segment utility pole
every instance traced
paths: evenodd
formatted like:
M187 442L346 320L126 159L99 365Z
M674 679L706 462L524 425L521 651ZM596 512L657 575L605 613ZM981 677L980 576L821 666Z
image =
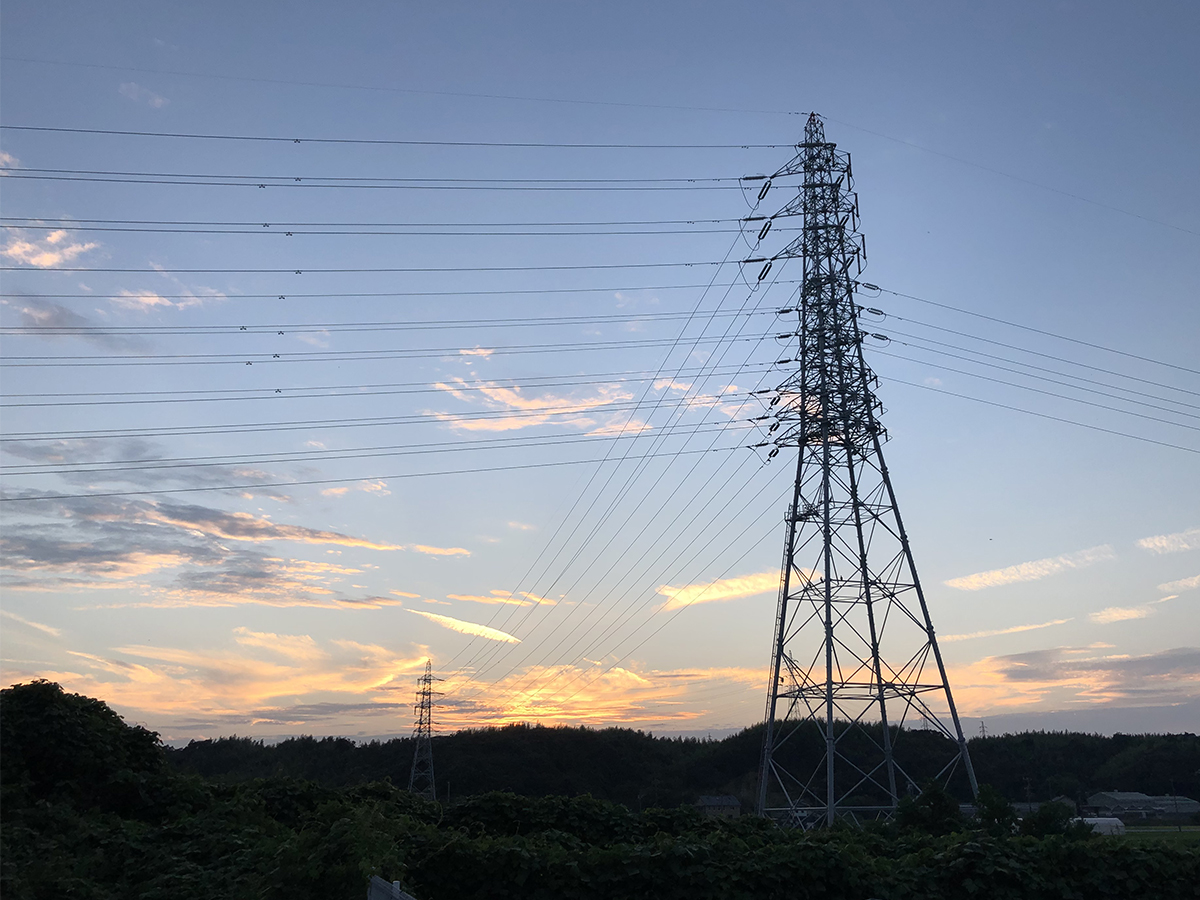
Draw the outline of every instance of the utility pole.
M767 415L772 453L795 452L794 495L785 515L785 543L768 690L757 805L759 813L802 828L833 824L839 817L857 821L891 815L902 796L917 794L930 775L948 786L978 792L975 776L882 448L888 434L878 420L883 410L873 391L879 381L864 359L863 342L868 335L858 321L866 310L855 299L866 254L848 154L825 140L823 123L815 113L809 116L796 157L763 183L760 200L772 186L798 177L797 193L774 215L747 219L761 224L760 238L785 217L802 217L802 234L773 256L743 261L762 264L758 280L787 259L801 259L804 277L795 308L780 311L797 317L795 332L776 336L790 343L781 363L792 371L771 394ZM927 735L913 731L919 720Z
M432 682L439 679L432 677L431 660L427 660L424 674L417 679L416 701L414 705L416 716L413 733L415 747L409 785L409 791L428 800L436 800L436 796L432 749L432 721L433 698L441 695L432 690Z

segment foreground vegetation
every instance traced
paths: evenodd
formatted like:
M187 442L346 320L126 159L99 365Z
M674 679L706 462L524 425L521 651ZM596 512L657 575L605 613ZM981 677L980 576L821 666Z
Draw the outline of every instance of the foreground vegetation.
M529 797L491 793L447 805L423 802L385 781L338 788L278 775L225 784L174 769L153 732L127 725L101 701L64 693L55 685L41 682L5 690L0 697L2 812L0 893L8 900L31 898L309 898L362 900L370 874L399 881L420 900L459 898L827 898L905 900L948 898L1200 897L1200 849L1157 842L1130 842L1083 836L1053 809L1023 836L1011 836L1011 811L996 792L988 792L981 823L963 823L954 800L935 791L904 807L897 825L807 833L783 830L757 819L701 820L691 808L631 810L592 797Z

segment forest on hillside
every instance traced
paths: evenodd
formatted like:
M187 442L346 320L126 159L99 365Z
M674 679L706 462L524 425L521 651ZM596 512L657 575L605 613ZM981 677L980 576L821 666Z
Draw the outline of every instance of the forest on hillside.
M692 803L702 794L732 794L751 809L762 742L761 725L718 740L656 737L636 730L515 725L463 731L433 739L439 799L500 791L532 796L587 794L635 809ZM972 738L968 745L978 777L1013 801L1045 800L1064 795L1078 801L1099 790L1141 791L1150 794L1178 793L1200 799L1200 736L1191 734L1102 736L1060 731ZM388 779L399 786L407 785L413 753L411 738L359 744L344 738L294 738L270 745L245 737L192 742L183 748L166 750L171 764L182 770L229 782L279 776L311 780L335 788ZM943 739L934 732L906 731L905 740L928 747L930 761L950 755ZM794 742L795 753L818 763L824 747L815 731ZM917 767L917 780L932 776Z
M525 797L491 791L447 803L421 800L387 780L368 780L367 764L339 776L356 784L336 786L276 772L237 781L207 777L180 768L181 750L168 755L155 733L126 723L101 700L64 692L57 684L41 681L0 691L0 894L7 900L177 900L183 896L244 900L362 900L371 875L398 882L419 900L615 900L720 898L724 900L948 900L976 896L997 900L1152 897L1167 900L1200 897L1200 847L1099 837L1071 821L1068 808L1051 803L1019 823L1005 799L991 787L981 793L978 818L963 819L956 799L931 786L918 798L903 800L895 820L804 832L752 816L729 820L705 819L691 806L635 809L590 795ZM704 754L739 742L664 741L613 730L589 761L632 742L643 754ZM588 734L575 729L502 729L468 735L473 740L588 741ZM215 742L194 759L278 761L277 750L246 741ZM324 752L323 765L345 764L348 742L296 741L283 750L311 764ZM723 770L698 761L690 771L703 778ZM591 783L568 764L572 785Z

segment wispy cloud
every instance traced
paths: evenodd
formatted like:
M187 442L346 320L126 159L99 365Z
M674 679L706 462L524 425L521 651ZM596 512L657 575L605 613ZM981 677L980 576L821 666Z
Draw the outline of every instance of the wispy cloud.
M1151 536L1140 539L1136 542L1139 547L1155 554L1166 554L1200 549L1200 529L1195 528L1175 533Z
M123 289L111 297L111 302L119 308L141 312L147 312L157 308L176 308L175 303L153 291L142 289L132 291Z
M1168 593L1175 593L1200 587L1200 575L1197 575L1161 584L1157 586L1159 590Z
M326 531L299 526L274 523L268 519L243 512L227 512L196 505L163 504L155 505L147 514L148 520L176 525L230 540L256 542L280 540L314 544L354 547L378 550L396 550L405 549L400 545L376 542L336 532ZM422 552L438 552L440 548L425 548L417 545L412 548ZM451 552L464 552L456 549Z
M1068 623L1073 619L1065 618L1035 624L1019 625L1001 629L989 630L960 634L945 635L938 638L941 643L953 642L1018 633L1036 630Z
M15 305L20 314L21 325L26 328L37 329L36 335L44 340L59 341L75 338L107 350L139 352L149 349L150 344L140 337L115 334L101 325L71 309L33 295L26 295L20 298L20 305L5 301L5 305Z
M389 496L391 492L387 488L387 483L382 480L365 480L352 485L334 487L321 490L320 494L327 497L344 496L352 491L369 493L381 496Z
M478 347L474 348L466 349L459 349L459 354L465 356L483 357L484 358L490 357L494 352L495 350Z
M120 95L136 102L143 103L153 108L158 109L165 107L170 101L166 98L152 91L133 82L127 82L120 85L118 89Z
M240 645L265 649L287 658L301 662L309 662L323 658L328 654L318 647L317 643L310 635L284 635L273 633L256 632L244 627L234 628L235 641Z
M497 414L486 418L474 418L446 412L433 412L435 417L453 427L469 431L507 431L533 427L552 421L556 424L590 430L597 434L599 429L614 427L617 422L613 413L604 413L605 408L615 403L630 400L633 396L625 385L602 385L589 395L557 395L548 393L529 395L519 386L499 386L489 382L469 382L457 377L449 383L439 382L432 385L460 400L471 403L479 402Z
M209 302L227 300L226 294L214 288L203 286L195 286L186 284L160 264L151 261L150 267L158 272L163 279L174 287L178 295L172 301L165 297L161 297L176 308L181 309L204 305ZM137 297L145 292L124 290L112 300L119 305L126 305L137 302Z
M1091 614L1089 619L1098 624L1110 624L1116 622L1146 618L1152 614L1152 610L1146 606L1138 606L1136 607L1109 607Z
M493 605L532 606L532 602L522 598L513 596L507 592L494 592L490 595L484 595L446 594L447 599Z
M465 634L508 643L520 643L520 639L512 635L497 629L447 616L414 609L410 609L409 611L426 618L453 631Z
M61 636L61 630L57 628L30 620L8 610L0 610L0 615L27 626L43 632L52 636L57 637Z
M405 545L404 549L432 556L470 556L472 551L459 547L451 547L447 548L420 544L413 544L409 545Z
M514 593L506 590L492 590L486 595L447 594L447 599L494 605L513 605L517 606L546 605L555 606L555 601L525 592Z
M1116 558L1111 545L1102 545L1074 553L1022 563L1004 568L982 572L945 581L945 585L956 589L972 591L1009 584L1039 580L1064 571L1082 568Z
M53 231L43 237L33 237L27 236L17 229L5 228L5 232L9 238L6 244L0 248L0 255L19 263L39 268L53 268L74 260L81 255L99 247L98 242L70 242L68 232L61 230Z
M778 571L773 570L765 572L722 579L711 582L677 587L665 584L656 589L657 593L668 598L662 609L670 610L698 603L718 602L777 592L780 586L780 576Z

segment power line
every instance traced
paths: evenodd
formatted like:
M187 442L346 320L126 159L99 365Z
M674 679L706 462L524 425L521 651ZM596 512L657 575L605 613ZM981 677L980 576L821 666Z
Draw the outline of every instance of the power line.
M1028 378L1100 395L1125 402L1142 404L1154 409L1195 418L1194 414L1145 402L1144 400L1112 394L1082 385L1056 379L962 355L889 338L890 343L971 363L1019 375ZM964 352L992 359L997 359L1040 372L1051 372L1076 381L1108 388L1134 395L1138 398L1147 398L1199 410L1200 405L1158 396L1153 394L1055 370L964 348Z
M6 432L0 436L0 442L20 442L57 439L62 440L186 436L232 433L240 434L335 427L358 427L426 422L454 423L460 421L490 420L499 418L516 420L548 418L552 416L634 410L639 406L635 400L598 403L578 402L523 411L497 410L457 413L424 413L395 416L381 416L287 421L264 423L226 423L210 426L179 426L39 432ZM657 405L669 408L689 403L688 398L669 400L660 398ZM731 392L726 396L735 396L738 392Z
M344 228L463 227L487 227L498 228L521 227L587 227L714 224L743 223L743 218L654 219L590 221L526 221L504 222L489 221L453 222L337 222L239 221L71 218L0 216L0 221L10 223L12 227L74 230L73 225L136 225L186 227L244 227L249 229L290 228Z
M436 96L452 96L473 98L637 108L795 116L805 114L795 110L769 110L726 107L712 107L591 100L575 98L557 98L463 92L425 90L364 85L306 82L198 73L178 72L130 67L108 66L7 56L4 61L19 61L45 64L131 71L276 84L358 90L366 90ZM915 142L826 116L829 120L849 128L976 169L1075 200L1188 234L1200 235L1197 231L1102 202L922 145ZM739 145L738 149L745 149L785 145Z
M297 144L327 144L499 148L536 149L660 149L665 150L698 149L742 150L755 149L778 149L791 144L741 144L629 143L457 141L435 140L295 137L250 135L162 132L0 124L0 129L29 132L185 139L201 140L259 142Z
M1045 353L995 340L934 325L908 320L914 324L934 330L953 334L988 344L1051 360L1084 369L1118 377L1143 384L1194 396L1200 396L1199 392L1152 380L1064 358L1058 355ZM965 348L958 345L893 330L894 334L923 341L930 344L961 350L980 356L1013 362L1003 357L996 356L983 351ZM1074 378L1080 377L1053 370L1041 369ZM1039 369L1031 364L1018 362L1017 364Z
M537 594L541 595L553 590L559 579L563 578L569 568L579 557L590 542L599 532L604 525L615 511L619 502L630 492L634 483L641 475L644 470L640 465L626 480L624 484L617 491L610 501L607 508L602 515L599 523L592 527L571 558L564 566L560 572L550 584L549 587L539 587L538 585L545 576L554 566L559 556L563 554L574 535L578 530L584 519L595 505L601 494L605 493L608 485L615 474L615 470L609 472L609 477L600 491L593 499L588 508L572 530L571 534L567 538L563 543L550 561L544 568L541 575L534 582L534 586L537 590ZM493 647L488 651L486 651L484 660L482 664L489 664L495 660L498 652L500 653L500 659L507 657L512 651L512 647L506 647L499 650ZM510 609L501 627L508 628L508 623L512 620L515 610ZM720 362L732 347L732 343L727 344L722 352L721 359L715 361L718 366ZM767 286L768 291L776 284L780 273L778 271L775 278ZM743 368L749 361L750 356L754 351L753 347L743 362ZM526 612L520 624L527 620L532 613L532 609ZM753 291L743 302L743 309L750 300L753 295ZM529 570L522 579L523 583L535 567L531 566ZM755 348L764 340L766 339L767 335L763 335L755 344ZM473 664L478 656L478 654L469 660L465 665L469 665ZM744 320L743 323L736 336L740 335L747 323ZM732 322L726 328L724 337L728 337L730 327L732 327ZM498 610L492 617L489 623L494 622L499 614ZM625 522L618 529L619 532L629 520L629 516L626 516ZM613 538L610 538L608 542L600 552L607 548L612 542ZM662 476L660 476L651 487L651 489L658 484ZM573 607L571 612L573 613L579 607ZM690 472L685 475L685 479L690 476ZM759 302L762 304L766 294ZM643 551L642 558L644 556L647 551ZM676 491L673 491L671 495L673 497ZM695 471L695 464L691 470ZM711 446L715 446L715 440ZM568 613L568 619L572 613ZM699 490L704 490L702 486ZM542 554L538 554L540 559ZM587 569L581 575L586 573ZM708 411L706 411L706 418Z
M1200 374L1200 370L1193 369L1094 343L1066 335L1041 329L920 297L884 288L878 288L878 290L897 296L1015 328L1062 340L1135 359L1140 361L1172 368L1194 374ZM862 287L871 287L863 283Z
M686 311L658 312L577 316L532 316L526 317L423 320L348 322L282 323L179 326L140 325L136 326L24 325L0 325L0 335L66 336L133 335L209 335L264 334L360 331L407 331L486 327L493 328L516 327L542 327L567 325L670 321L687 318ZM771 315L772 311L760 310L750 313L716 312L715 316L723 318L738 315Z
M588 490L599 473L598 469L592 473L583 489L576 497L567 513L559 523L554 532L543 546L537 557L530 565L519 581L517 587L519 588L530 577L537 566L558 537L582 501ZM554 563L558 556L566 546L574 537L583 521L590 513L591 509L595 506L600 494L604 492L611 481L616 470L611 470L607 478L602 486L596 496L594 496L573 527L554 556L543 570L543 575ZM678 342L682 340L686 330L686 323L684 329L680 331L676 339L676 344L673 344L671 348L663 358L658 368L660 374L666 367L667 361L673 352ZM702 306L705 297L715 282L716 278L716 272L710 281L709 285L701 295L694 307L693 311L693 315L698 314ZM727 260L737 246L736 239L729 247L724 256ZM636 407L635 410L630 412L626 425L633 421L633 418L637 411ZM726 289L721 302L723 303L733 285L731 283ZM489 620L489 625L496 621L499 611L496 611ZM662 400L661 396L658 401L652 409L651 414L660 407ZM642 397L639 400L639 409L642 401L646 398L649 391L643 391ZM469 649L474 642L473 638L464 650ZM628 448L625 455L622 459L623 461L629 454ZM511 610L506 620L511 619L512 613ZM458 657L458 653L451 660L451 662ZM681 364L677 369L682 369L684 364ZM586 538L582 546L586 546L587 541ZM695 339L693 339L693 349L695 346ZM627 479L626 487L630 484ZM757 207L756 201L753 208ZM700 332L703 334L704 328ZM706 330L707 322L704 327ZM593 528L593 535L595 531ZM720 304L716 307L719 308Z
M621 286L615 287L528 289L379 292L285 293L221 295L217 297L193 294L153 294L161 299L176 300L220 299L231 300L261 299L268 300L345 299L392 297L432 297L450 296L457 297L573 294L702 289L708 286L704 284L683 284L678 285ZM132 293L115 295L100 293L50 294L40 292L35 295L0 291L0 297L25 298L32 296L45 299L80 299L94 302L98 299L108 299L116 301L136 299L137 295ZM734 287L744 282L713 283L712 287ZM797 280L791 280L783 283L796 284Z
M53 501L113 497L135 496L222 491L249 491L269 488L311 486L331 484L342 484L362 481L397 480L410 478L547 468L607 462L606 458L571 460L424 472L359 476L351 478L319 479L273 482L265 482L173 488L132 490L65 494L44 494L21 496L0 496L0 502L20 502ZM661 457L685 455L715 451L694 451L684 450L656 455ZM645 457L631 457L638 460Z
M6 55L3 61L8 62L16 61L107 70L140 72L144 73L292 86L360 90L417 95L442 96L534 102L691 111L747 113L777 115L802 115L795 111L746 109L722 107L705 107L564 98L534 97L527 96L390 87L373 85L285 80L230 75L95 64L31 58Z
M4 407L175 403L241 400L316 399L328 397L349 397L399 393L445 393L444 389L423 382L412 382L310 386L283 388L186 390L182 391L115 391L46 393L38 392L5 394L9 398L98 397L135 397L141 399L123 400L85 400L56 403L0 403ZM600 384L618 384L656 379L657 374L649 370L592 373L576 376L536 376L490 379L485 383L454 383L454 390L461 392L479 392L499 388L582 386ZM323 393L303 394L296 391L343 391L343 393ZM731 375L737 371L731 368L712 374ZM767 366L772 364L760 362L747 368ZM691 377L691 370L680 370L687 373L681 377Z
M256 182L236 180L150 178L19 174L20 170L5 170L8 179L84 183L221 187L311 189L315 188L351 190L488 191L579 192L609 191L614 192L713 191L737 191L742 189L735 185L694 184L684 185L651 184L636 186L632 185L532 184L511 184L411 183L407 184L387 183L364 184L343 182L319 182L315 180L276 182L267 180Z
M627 269L672 268L722 266L724 262L692 261L692 262L539 266L436 267L381 267L284 269L274 268L195 268L179 269L157 268L73 267L40 268L25 266L0 266L0 271L17 271L43 273L77 273L81 272L141 274L304 274L483 272L532 271L561 271Z
M305 236L414 236L424 237L451 236L515 237L548 236L559 237L588 236L688 235L729 234L739 233L739 228L707 228L695 227L680 229L655 228L651 229L617 228L606 230L575 228L571 230L467 230L468 226L463 226L457 230L422 230L415 226L406 230L324 229L287 228L271 230L260 223L257 227L235 228L186 228L89 226L67 227L56 225L33 225L11 226L31 230L66 231L75 232L179 234L211 234L256 235L282 237ZM778 232L791 232L793 228L778 228Z
M985 375L934 363L918 360L884 351L876 351L882 355L917 362L942 370L970 376L996 384L1017 388L1109 411L1196 431L1200 431L1200 426L1177 422L1146 414L1114 407L1088 400L1011 382ZM1187 413L1177 412L1176 415L1184 415L1193 418L1200 418ZM1103 394L1110 397L1114 395Z
M331 461L503 449L523 449L574 444L584 444L633 438L633 434L562 434L483 439L471 441L405 444L329 450L287 451L201 457L153 458L129 460L97 461L60 464L25 464L0 467L6 477L27 477L51 475L71 475L209 468L246 464L273 464L293 462ZM734 419L729 423L669 424L661 428L670 438L681 434L691 436L718 426L723 434L736 422L738 431L753 428L751 423Z
M575 352L646 348L670 345L669 338L618 341L561 343L555 344L499 345L486 348L428 348L340 351L257 352L222 354L144 354L140 355L8 356L0 363L4 368L53 368L90 367L111 368L131 366L206 365L240 365L332 361L355 361L389 359L416 359L425 358L547 353L568 350ZM713 343L714 338L698 338L698 343Z
M713 177L629 178L479 178L433 177L278 175L247 175L228 173L191 173L96 170L28 167L29 166L0 166L0 171L13 175L28 173L76 175L93 175L156 178L189 178L202 179L225 178L256 182L285 181L293 183L307 181L405 183L525 184L686 184L740 182L746 179L739 176Z
M1200 449L1156 440L1141 435L1118 431L1065 418L993 401L932 386L908 381L892 377L890 381L988 405L1099 432L1191 453L1200 454Z

